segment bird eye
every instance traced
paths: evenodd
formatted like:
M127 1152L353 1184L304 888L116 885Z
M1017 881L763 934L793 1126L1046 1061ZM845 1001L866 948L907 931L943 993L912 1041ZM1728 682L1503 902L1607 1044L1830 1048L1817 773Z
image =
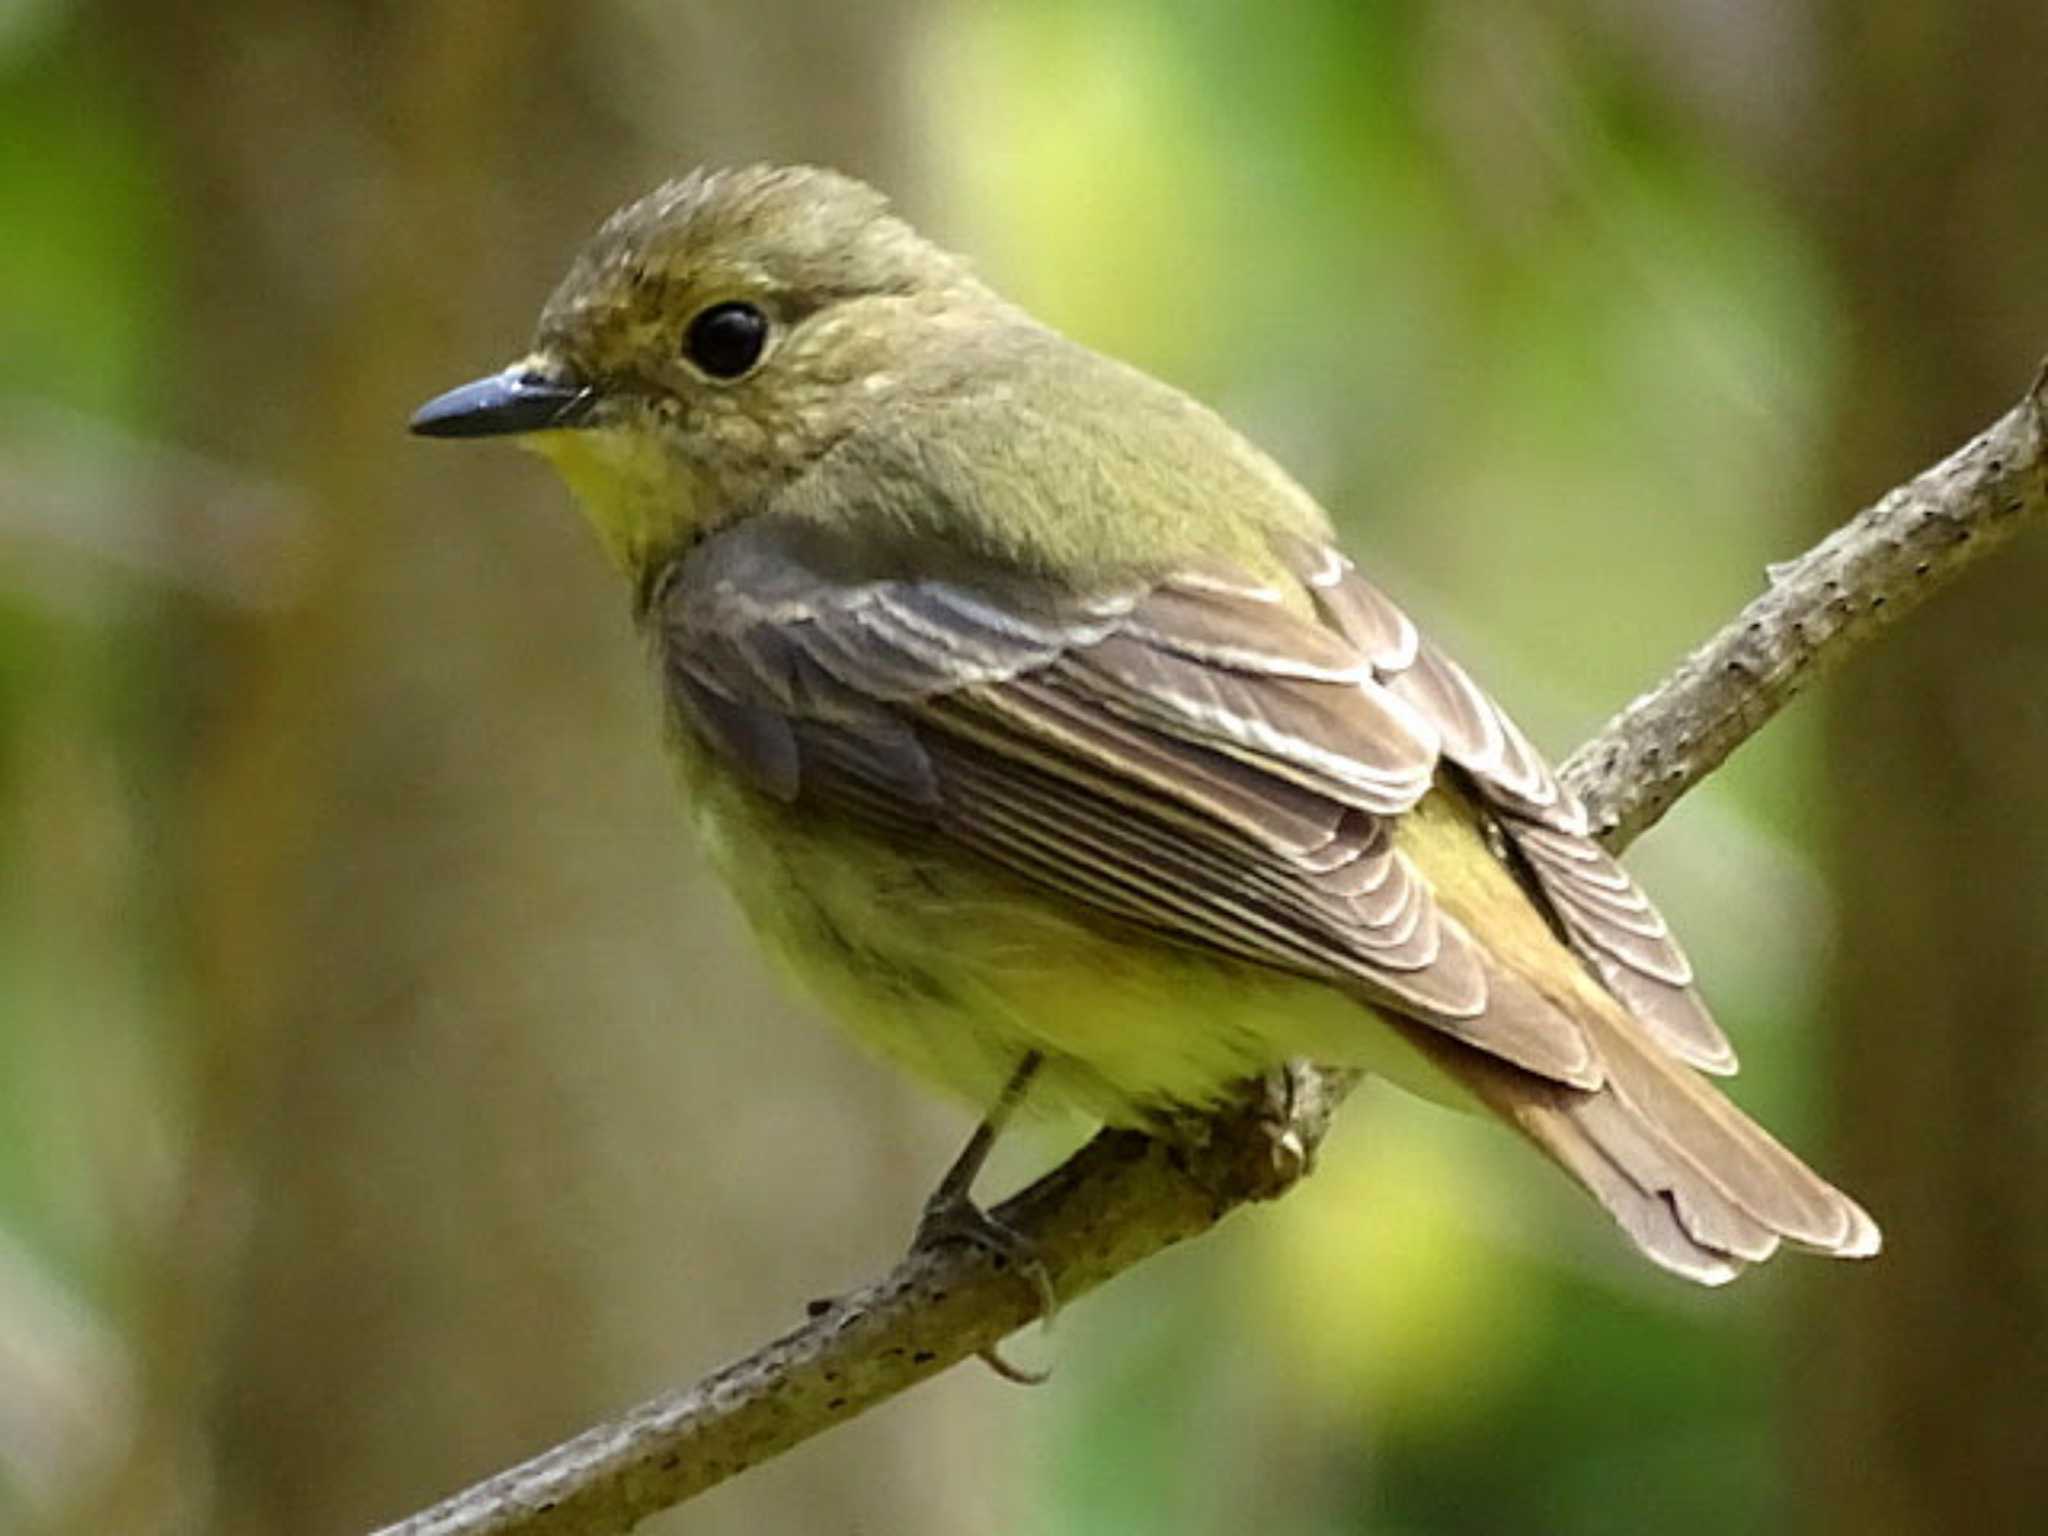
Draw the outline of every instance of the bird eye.
M717 379L734 379L746 373L759 359L768 335L768 319L756 306L743 302L722 302L706 308L691 321L685 339L685 350L690 360L705 373Z

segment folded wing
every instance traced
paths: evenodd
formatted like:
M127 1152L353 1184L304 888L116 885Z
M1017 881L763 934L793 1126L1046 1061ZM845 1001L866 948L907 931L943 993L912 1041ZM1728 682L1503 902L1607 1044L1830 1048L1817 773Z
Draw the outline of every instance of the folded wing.
M1275 548L1297 586L1221 568L1192 568L1075 594L1006 570L950 571L945 578L843 574L863 566L813 527L757 517L707 542L663 576L650 609L671 699L681 716L767 795L857 817L905 836L942 838L1050 889L1164 937L1343 986L1372 1003L1594 1192L1652 1258L1697 1280L1725 1279L1781 1241L1847 1254L1875 1247L1870 1220L1685 1067L1732 1071L1735 1056L1697 997L1688 962L1639 888L1589 836L1584 812L1511 720L1338 552L1306 543ZM1519 975L1445 910L1395 834L1398 821L1434 789L1481 804L1530 900L1601 984L1574 1002Z

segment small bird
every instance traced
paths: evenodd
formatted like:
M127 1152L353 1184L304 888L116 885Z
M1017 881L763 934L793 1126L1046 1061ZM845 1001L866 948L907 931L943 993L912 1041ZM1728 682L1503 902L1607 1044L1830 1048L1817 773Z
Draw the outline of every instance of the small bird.
M664 691L682 784L711 856L761 940L796 980L861 1038L988 1115L927 1209L924 1234L1005 1240L969 1194L982 1153L1023 1100L1144 1128L1296 1057L1372 1070L1439 1099L1492 1110L1590 1192L1650 1260L1696 1282L1723 1283L1785 1244L1845 1258L1877 1252L1878 1227L1701 1076L1733 1072L1736 1057L1695 990L1692 967L1636 882L1590 838L1586 811L1498 705L1337 547L1326 513L1273 462L1195 400L1039 324L901 221L869 186L821 169L753 167L674 180L607 220L545 306L527 356L420 408L411 430L437 437L513 436L554 462L631 591Z

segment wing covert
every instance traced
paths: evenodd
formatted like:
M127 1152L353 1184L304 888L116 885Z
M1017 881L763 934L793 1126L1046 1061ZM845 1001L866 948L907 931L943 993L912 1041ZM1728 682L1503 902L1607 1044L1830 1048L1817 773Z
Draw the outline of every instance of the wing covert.
M1512 722L1338 553L1318 550L1302 576L1320 612L1293 607L1279 589L1225 570L1201 567L1076 595L1002 571L848 578L817 531L756 518L710 541L669 571L654 594L654 620L674 706L708 743L769 796L849 813L896 833L941 837L1030 879L1177 940L1350 986L1522 1067L1583 1087L1601 1080L1593 1050L1570 1020L1493 972L1473 937L1438 907L1425 878L1393 842L1391 822L1430 792L1444 758L1457 765L1529 846L1523 853L1572 944L1621 986L1680 988L1655 913L1629 905L1633 885L1611 888L1604 854L1582 836L1583 815Z
M1439 732L1444 757L1462 771L1488 804L1567 941L1616 997L1649 1029L1665 1049L1701 1070L1725 1074L1737 1069L1735 1052L1693 987L1693 969L1656 909L1630 875L1591 837L1585 810L1517 726L1461 667L1425 636L1339 552L1326 546L1293 544L1282 553L1313 594L1327 623L1373 655L1376 673L1389 691L1423 715Z

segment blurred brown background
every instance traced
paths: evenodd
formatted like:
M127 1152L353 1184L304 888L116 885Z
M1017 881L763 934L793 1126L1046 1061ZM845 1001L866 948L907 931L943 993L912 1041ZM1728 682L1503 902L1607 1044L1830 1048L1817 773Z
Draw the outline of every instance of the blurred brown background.
M0 1257L0 1529L37 1533L343 1533L367 1529L751 1346L888 1261L970 1117L930 1102L780 999L699 866L657 749L658 713L614 580L539 465L405 438L417 401L511 357L574 244L614 205L699 162L814 159L866 176L1041 315L1218 403L1326 497L1359 553L1561 753L1754 590L1762 570L2005 408L2048 345L2048 14L2036 3L1250 3L373 0L0 0ZM1117 1284L1022 1350L1059 1368L1032 1394L962 1370L649 1527L689 1532L1426 1533L2033 1530L2048 1481L2048 628L2035 538L1776 724L1639 850L1747 1058L1742 1097L1872 1206L1891 1244L1873 1266L1776 1265L1730 1292L1699 1296L1640 1268L1587 1207L1505 1136L1378 1092L1361 1099L1303 1192ZM1060 1149L1022 1144L1004 1166L1021 1177Z

